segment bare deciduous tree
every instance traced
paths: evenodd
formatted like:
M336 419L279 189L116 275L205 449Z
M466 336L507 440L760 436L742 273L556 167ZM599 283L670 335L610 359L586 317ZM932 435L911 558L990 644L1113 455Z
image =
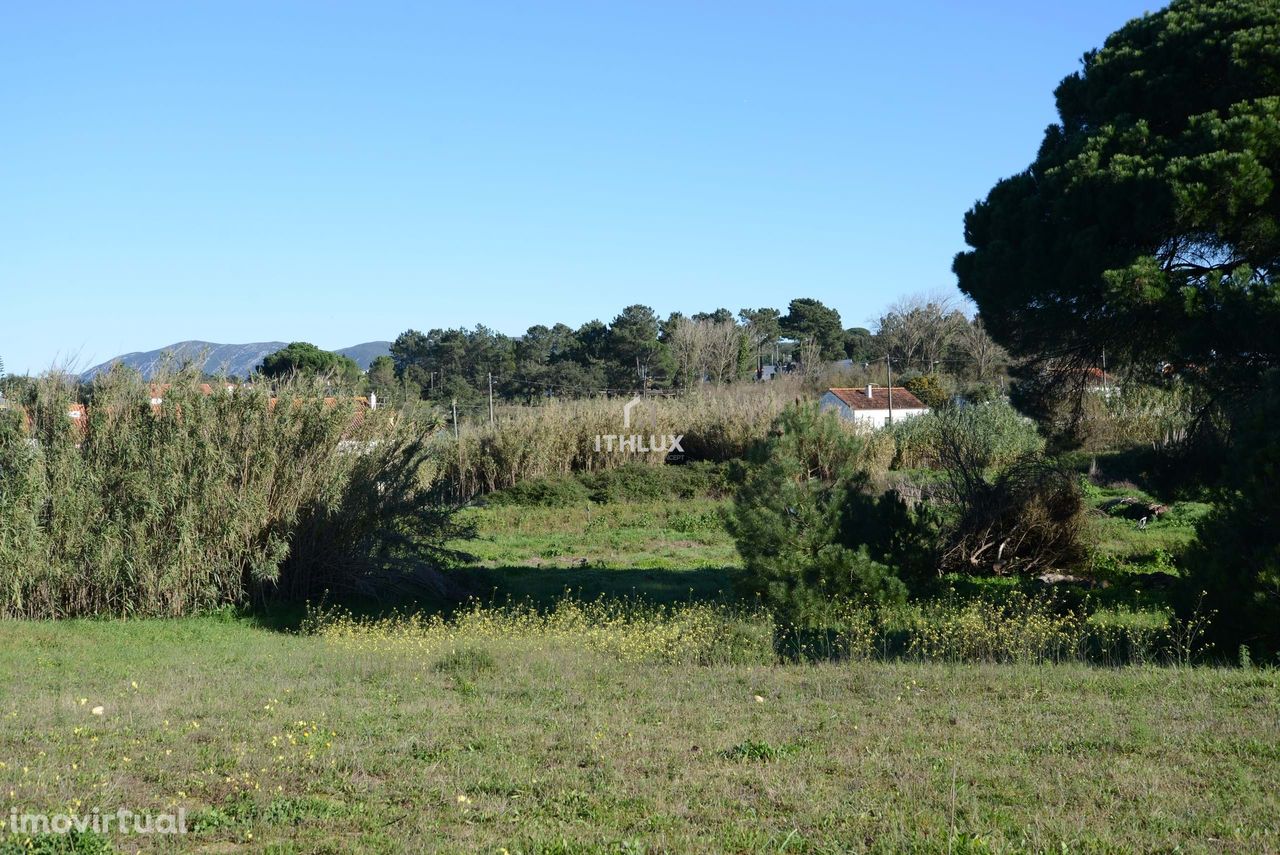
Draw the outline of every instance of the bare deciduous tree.
M811 381L816 380L822 373L824 366L822 355L822 344L815 339L806 339L800 342L799 351L802 370L806 378Z
M914 295L895 302L878 321L876 332L882 348L895 364L905 370L913 368L930 373L936 364L942 360L947 350L968 324L962 313L957 309L955 299L947 295Z
M676 373L681 384L687 388L704 379L720 385L737 377L742 344L742 329L731 320L694 319L679 318L669 331L669 347L676 364Z
M958 343L961 351L969 362L976 381L984 382L991 378L998 368L1008 364L1008 354L999 344L994 341L986 331L980 316L976 316L959 332Z

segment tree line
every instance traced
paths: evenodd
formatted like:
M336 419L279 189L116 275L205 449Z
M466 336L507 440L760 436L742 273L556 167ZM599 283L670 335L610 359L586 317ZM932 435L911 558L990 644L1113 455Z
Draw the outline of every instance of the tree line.
M784 311L769 307L741 309L736 315L726 308L688 315L675 311L663 319L650 306L628 305L608 323L594 319L575 328L564 323L532 325L523 335L509 336L481 324L471 328L408 330L396 337L389 357L376 358L368 372L368 386L381 394L435 401L475 402L492 392L497 399L530 403L544 397L574 397L690 389L705 384L721 385L765 376L764 367L817 372L842 359L861 364L887 360L900 376L944 373L966 382L991 383L1003 370L1008 358L986 333L980 318L967 319L955 300L944 296L921 296L902 299L885 310L872 329L844 326L839 311L813 298L793 298Z

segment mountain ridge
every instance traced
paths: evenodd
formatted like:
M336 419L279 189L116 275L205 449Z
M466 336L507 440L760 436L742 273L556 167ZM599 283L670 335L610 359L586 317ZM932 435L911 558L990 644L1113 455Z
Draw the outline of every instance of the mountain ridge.
M287 346L288 342L275 341L240 344L225 344L195 340L174 343L154 350L127 353L112 358L91 367L80 374L81 379L88 380L118 363L139 371L148 380L166 364L175 368L203 357L202 370L209 375L223 373L229 376L243 377L252 373L266 356ZM334 352L352 358L365 371L376 357L389 354L390 341L370 341L335 350Z

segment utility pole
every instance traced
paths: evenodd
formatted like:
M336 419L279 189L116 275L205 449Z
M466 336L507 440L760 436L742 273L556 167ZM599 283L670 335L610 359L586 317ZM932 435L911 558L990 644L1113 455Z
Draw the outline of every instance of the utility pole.
M1106 367L1106 357L1105 348L1102 349L1102 375L1104 398L1109 394Z
M452 401L452 409L453 425L455 437L455 441L457 441L459 437L458 419L457 410L457 402L455 397Z
M888 423L893 424L892 382L891 359L887 354L885 357L888 383L887 391L888 401Z
M492 372L488 372L488 386L489 398L488 402L489 406L489 421L491 427L494 423L493 383Z

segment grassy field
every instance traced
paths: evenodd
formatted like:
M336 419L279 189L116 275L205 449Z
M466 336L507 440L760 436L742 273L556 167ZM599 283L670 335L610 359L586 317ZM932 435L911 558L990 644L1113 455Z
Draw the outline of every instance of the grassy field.
M345 631L301 632L298 613L156 621L11 622L0 626L0 763L0 805L26 813L187 810L187 837L3 837L0 853L133 851L278 852L1049 852L1280 852L1280 673L1255 669L956 663L925 651L857 661L779 664L758 625L717 622L714 603L724 601L739 560L719 520L724 501L703 498L551 508L500 506L467 509L480 537L464 544L478 562L452 573L458 587L484 601L550 604L564 596L633 595L686 610L644 626L619 626L595 616L548 634L499 616L418 634L350 624ZM1188 503L1145 530L1097 513L1092 531L1122 575L1146 572L1188 539L1200 507ZM1098 620L1158 632L1168 619L1159 596L1121 585L1097 592L1089 620L1067 630L1083 637ZM1012 627L984 625L984 611L960 608L927 620L933 645L971 637L1005 645ZM1017 593L1011 580L984 580L960 595ZM1117 486L1096 491L1095 506L1127 491ZM1038 612L1029 634L1055 631Z
M1146 493L1131 486L1113 486L1092 490L1091 504L1095 509L1090 519L1093 542L1099 554L1112 557L1124 564L1137 565L1157 560L1162 552L1164 556L1173 556L1191 544L1195 537L1195 525L1210 510L1210 505L1201 502L1187 501L1170 503L1168 512L1149 522L1145 528L1139 528L1134 520L1108 514L1102 509L1107 502L1127 496L1150 502L1158 501Z
M0 624L0 666L10 678L0 685L0 795L22 811L188 808L192 833L187 837L117 841L170 850L222 852L478 851L501 852L773 851L986 852L1280 851L1280 674L1232 669L1041 667L880 662L808 665L643 664L575 642L489 638L438 647L287 634L245 620L204 618L175 621ZM4 851L28 851L23 842L9 838ZM97 851L87 838L74 851Z
M673 498L661 501L592 503L555 508L508 505L466 508L462 517L477 526L478 539L454 544L476 556L478 570L466 572L469 592L482 599L533 598L544 602L569 590L585 596L641 594L661 602L714 598L732 589L732 571L742 563L720 517L728 500ZM1102 600L1143 609L1152 606L1152 598L1145 595L1129 597L1131 588L1142 588L1142 574L1154 571L1177 574L1176 555L1194 540L1194 524L1210 507L1198 502L1173 502L1168 513L1141 529L1130 519L1109 515L1100 509L1107 501L1128 495L1155 502L1149 494L1129 485L1095 488L1090 495L1089 539L1101 561L1099 568L1124 585L1099 596ZM978 580L977 588L1002 588L1003 580Z
M596 504L589 502L574 506L554 508L514 506L472 507L463 512L463 519L475 523L480 538L457 545L475 555L484 566L575 567L661 569L690 569L739 566L740 561L732 540L724 530L720 512L727 502L708 499L672 499L665 501Z
M725 502L703 498L647 502L591 503L561 508L505 506L467 508L462 516L477 527L478 538L454 544L477 557L476 568L461 572L469 592L482 599L531 598L545 603L570 590L581 596L637 594L658 602L716 599L732 590L731 569L740 566L740 559L719 517Z

